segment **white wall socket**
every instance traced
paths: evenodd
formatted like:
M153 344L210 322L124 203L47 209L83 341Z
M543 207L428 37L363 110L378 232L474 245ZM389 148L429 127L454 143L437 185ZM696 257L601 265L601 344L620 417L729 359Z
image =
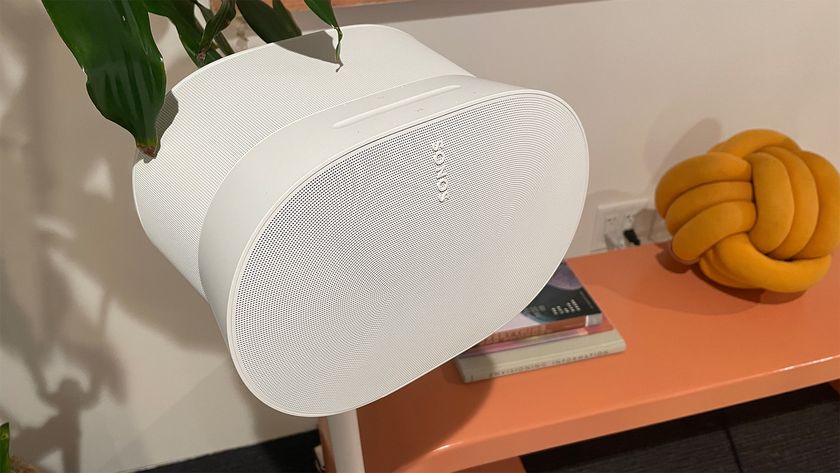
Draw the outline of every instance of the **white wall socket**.
M604 235L608 234L621 236L622 232L635 227L637 216L643 212L649 213L650 209L649 200L644 198L598 205L595 222L595 226L592 238L591 249L592 252L607 250L608 245ZM644 240L647 234L639 234L639 237ZM645 225L650 227L650 222ZM636 232L639 233L638 227Z

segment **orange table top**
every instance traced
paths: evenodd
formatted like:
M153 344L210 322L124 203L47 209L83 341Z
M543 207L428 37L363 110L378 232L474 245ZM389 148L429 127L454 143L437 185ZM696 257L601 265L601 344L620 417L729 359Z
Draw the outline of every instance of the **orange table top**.
M635 248L570 259L570 264L602 309L627 341L626 353L463 385L451 361L402 389L357 411L367 471L452 471L706 411L840 378L840 261L836 261L826 279L802 295L784 295L725 289L707 282L699 273L676 264L660 245L647 245Z

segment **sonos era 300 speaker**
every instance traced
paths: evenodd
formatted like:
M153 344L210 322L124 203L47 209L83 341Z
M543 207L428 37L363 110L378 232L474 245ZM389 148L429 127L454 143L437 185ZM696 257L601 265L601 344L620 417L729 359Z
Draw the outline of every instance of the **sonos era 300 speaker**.
M160 117L161 148L156 160L138 159L133 171L136 209L149 238L209 302L242 380L259 399L277 410L300 416L324 416L351 410L389 394L474 345L509 320L532 300L555 270L571 242L583 206L588 176L588 150L581 124L569 106L552 94L478 79L399 30L377 26L345 27L341 68L333 62L333 33L319 32L234 54L197 71L172 88Z

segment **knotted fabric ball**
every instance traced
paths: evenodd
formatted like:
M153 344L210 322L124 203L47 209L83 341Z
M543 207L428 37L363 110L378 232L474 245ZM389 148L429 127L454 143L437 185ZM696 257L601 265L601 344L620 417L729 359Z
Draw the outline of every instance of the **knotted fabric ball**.
M831 262L831 254L840 242L840 176L832 164L819 155L803 150L789 137L771 130L749 130L738 134L712 148L708 153L682 161L667 171L657 186L655 200L657 212L663 217L672 236L671 248L673 255L689 264L698 263L702 272L716 283L737 288L759 288L779 292L799 292L815 284L827 273Z

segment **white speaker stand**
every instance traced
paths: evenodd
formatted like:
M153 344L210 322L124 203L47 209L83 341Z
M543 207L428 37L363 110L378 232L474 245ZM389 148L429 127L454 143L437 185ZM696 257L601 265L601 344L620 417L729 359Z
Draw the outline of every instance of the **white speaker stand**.
M335 468L335 473L361 473L365 472L357 415L357 411L354 409L349 411L326 417Z

